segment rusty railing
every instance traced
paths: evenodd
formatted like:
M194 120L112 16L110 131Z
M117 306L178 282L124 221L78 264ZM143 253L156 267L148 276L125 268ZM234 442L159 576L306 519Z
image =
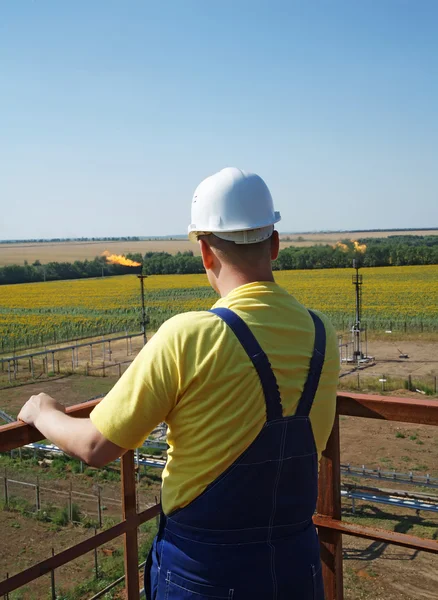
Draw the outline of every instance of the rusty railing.
M335 423L326 449L322 458L320 472L320 493L317 510L314 520L319 530L326 600L343 600L342 551L342 534L366 538L387 543L438 554L438 541L341 521L339 416L343 415L438 426L438 401L339 393ZM10 577L0 583L0 597L10 592L122 535L124 539L125 586L129 600L139 600L138 544L137 533L139 525L157 516L160 510L159 504L140 512L136 511L135 465L133 451L129 451L122 457L122 521L117 524ZM8 451L42 439L42 435L32 427L19 423L12 423L0 427L0 452ZM76 417L87 417L99 400L94 400L68 408L68 413Z

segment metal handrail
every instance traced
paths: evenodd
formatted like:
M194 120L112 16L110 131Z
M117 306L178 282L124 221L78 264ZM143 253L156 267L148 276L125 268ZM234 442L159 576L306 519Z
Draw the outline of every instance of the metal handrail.
M438 425L438 402L433 400L386 397L370 395L339 393L335 420L332 432L321 460L320 471L320 488L323 492L318 499L317 513L313 519L319 530L325 592L328 600L343 600L342 563L342 534L352 535L421 550L438 554L438 541L420 538L404 534L341 521L341 498L339 428L339 415L381 419L419 424ZM157 504L137 514L136 508L135 459L133 451L128 451L122 458L122 493L123 521L7 579L0 583L0 596L12 591L119 536L124 534L125 583L129 600L139 600L139 589L137 528L143 523L159 514L161 507ZM43 435L31 426L15 422L0 427L0 453L43 439ZM100 400L94 400L67 408L67 413L77 417L87 417Z

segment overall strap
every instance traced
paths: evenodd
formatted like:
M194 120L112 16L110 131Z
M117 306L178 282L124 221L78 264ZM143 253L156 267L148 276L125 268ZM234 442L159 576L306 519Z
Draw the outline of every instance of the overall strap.
M247 324L234 312L227 308L214 308L209 311L220 317L231 329L243 347L254 366L259 376L265 397L267 421L271 421L282 417L282 410L281 399L277 382L268 359Z
M315 338L313 352L310 363L308 374L298 406L295 415L300 416L309 416L318 386L325 358L326 338L326 334L324 325L320 317L310 310L308 310L313 320L315 328Z

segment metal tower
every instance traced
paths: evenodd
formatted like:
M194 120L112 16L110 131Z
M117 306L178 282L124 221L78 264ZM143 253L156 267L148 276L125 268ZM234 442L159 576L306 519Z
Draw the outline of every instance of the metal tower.
M352 328L353 344L353 360L357 362L365 357L362 351L361 336L362 329L361 326L362 304L362 288L363 280L362 275L359 274L359 267L357 264L356 259L353 259L353 268L357 271L352 277L352 282L355 287L356 302L355 313L355 321Z

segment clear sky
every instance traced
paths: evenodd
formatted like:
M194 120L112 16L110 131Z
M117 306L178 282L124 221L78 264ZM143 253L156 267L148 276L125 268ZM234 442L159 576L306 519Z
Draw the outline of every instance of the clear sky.
M228 165L259 173L265 180L283 217L279 231L295 231L438 226L438 2L423 0L273 1L243 0L85 0L0 0L0 239L44 237L184 234L190 221L190 204L194 189L202 179Z

